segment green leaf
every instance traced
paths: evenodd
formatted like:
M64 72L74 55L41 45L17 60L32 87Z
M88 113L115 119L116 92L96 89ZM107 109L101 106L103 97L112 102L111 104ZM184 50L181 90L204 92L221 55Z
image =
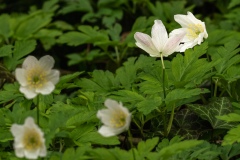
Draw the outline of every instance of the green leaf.
M180 110L175 113L173 122L172 126L171 131L170 133L181 136L187 139L198 139L201 134L208 129L209 129L209 124L206 124L206 121L202 120L197 114L193 112L189 109L187 108L185 108Z
M8 37L9 38L13 31L11 31L10 20L10 16L6 14L2 14L0 17L0 25L1 23L0 31L0 35L1 35L3 36L5 41L7 42L8 41Z
M108 137L104 137L97 132L91 132L89 133L84 135L80 137L77 141L77 142L81 144L88 143L96 144L109 145L116 145L120 143L117 136Z
M187 106L198 115L203 119L209 121L212 126L214 129L219 128L228 129L232 127L234 125L229 123L227 123L215 117L217 116L221 116L225 114L231 113L233 110L231 103L228 98L222 97L223 98L218 98L215 100L206 105L194 104L188 104Z
M116 95L117 99L118 99L122 102L126 102L139 101L143 101L145 98L141 95L136 92L128 90L120 90L116 92L113 92L113 95ZM114 97L116 96L112 96L110 97Z
M12 50L13 46L11 45L5 45L1 47L0 50L0 57L11 57L12 55Z
M65 14L78 11L87 12L92 12L93 10L92 6L91 5L90 1L82 0L77 0L73 1L66 1L67 4L63 5L63 8L62 6L61 10L58 11L58 14Z
M169 92L167 95L165 100L166 104L170 104L169 103L177 101L183 99L190 98L197 95L201 96L199 95L201 94L210 92L206 89L202 89L198 88L192 89L184 89L178 88L180 89L175 89Z
M154 148L157 144L159 140L159 139L158 137L154 137L154 138L146 140L145 142L143 141L139 142L138 146L137 147L138 152L140 156L141 157L143 158L147 156Z
M219 60L220 62L215 67L219 74L224 73L225 73L228 68L237 63L240 62L240 56L236 53L239 53L240 49L240 48L237 48L239 44L239 42L235 40L231 40L231 41L226 43L224 46L218 47L217 52L218 53L211 54L212 60L215 61Z
M196 146L204 142L200 140L186 140L181 142L175 143L164 148L160 150L159 155L160 158L164 159L168 159L174 155L175 155L181 152Z
M238 0L231 0L231 1L228 6L228 9L230 9L238 5L240 5L240 1Z
M16 66L22 62L22 60L19 60L30 53L35 49L36 45L36 40L23 40L21 41L16 41L15 43L12 58L10 55L4 59L4 63L9 70L12 70L16 68Z
M188 84L190 82L192 83L190 83L192 87L200 84L208 77L204 77L209 73L210 70L211 72L212 67L219 63L219 61L215 60L217 61L208 62L206 58L198 58L200 57L204 54L206 53L206 48L207 50L208 46L206 42L205 42L199 46L195 46L194 49L195 50L191 49L186 50L184 57L180 54L176 54L178 55L172 60L171 64L172 64L171 68L173 77L174 79L172 80L176 87L183 87Z
M74 125L80 125L86 122L91 122L91 121L96 119L96 111L91 111L85 112L81 111L81 112L73 116L68 120L66 124L69 126Z
M73 31L69 32L68 32L60 36L58 40L58 43L66 43L70 46L77 46L83 44L85 44L90 37L87 35L79 32Z
M138 110L144 114L145 115L147 115L156 109L158 109L158 108L162 103L162 98L158 96L150 96L136 104Z
M240 142L240 133L239 135L240 131L240 125L238 125L238 126L228 131L226 135L224 137L222 145L231 145L236 142Z
M36 40L26 40L24 41L16 41L14 46L13 55L13 59L14 57L17 61L18 60L23 57L30 53L35 49L36 45Z
M83 73L84 72L74 72L76 73L65 75L60 77L60 81L56 84L56 88L54 92L60 93L62 89L69 88L71 87L72 81L74 81L74 79L76 79L79 75Z
M223 120L227 122L240 122L240 115L236 113L229 113L229 114L221 116L217 116L215 117L221 120Z
M38 11L40 12L35 12L27 16L21 22L18 26L17 28L14 36L15 36L20 39L26 39L31 37L33 33L37 32L37 31L51 22L53 14L51 13L44 12Z

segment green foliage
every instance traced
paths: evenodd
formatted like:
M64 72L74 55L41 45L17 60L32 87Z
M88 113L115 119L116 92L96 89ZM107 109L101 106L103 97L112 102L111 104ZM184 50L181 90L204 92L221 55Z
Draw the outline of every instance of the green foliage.
M228 129L232 127L233 125L233 124L225 122L221 120L216 118L216 116L221 116L225 114L227 114L233 111L231 104L228 98L224 97L222 98L218 98L206 105L192 104L188 104L188 107L203 119L209 121L209 122L212 126L214 129L219 128L224 128Z
M240 4L238 0L218 1L190 1L184 0L178 1L172 0L163 2L146 0L100 0L96 1L88 0L52 0L33 2L25 0L13 2L2 0L0 7L0 121L0 159L18 160L14 152L13 142L14 138L9 130L12 124L23 124L25 119L30 116L37 120L37 112L39 112L39 126L44 133L45 142L48 152L47 156L43 159L58 160L78 159L143 160L147 159L156 160L162 159L173 160L177 159L182 160L227 160L239 158L240 146L239 128L240 66L239 46L240 36ZM134 36L135 32L142 32L151 35L151 29L155 19L162 20L168 33L180 27L174 20L174 15L179 14L186 15L189 10L206 25L208 36L203 42L182 53L175 53L163 59L166 68L163 73L161 58L153 58L143 51L136 47ZM39 95L30 101L19 91L20 84L15 79L14 70L19 67L28 55L39 57L49 54L56 59L55 67L62 73L60 79L52 93L48 95ZM129 136L126 132L110 137L103 137L98 131L102 124L96 115L99 109L105 108L103 103L108 97L122 103L131 113L131 123L129 127Z

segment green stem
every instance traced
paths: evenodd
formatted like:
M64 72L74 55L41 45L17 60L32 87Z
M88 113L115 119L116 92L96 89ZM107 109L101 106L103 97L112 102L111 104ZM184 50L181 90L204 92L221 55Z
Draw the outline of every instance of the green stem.
M167 137L171 129L174 116L175 105L175 103L172 107L171 115L168 123L167 132Z
M214 97L218 96L217 95L217 91L218 79L216 79L214 90Z
M161 54L160 53L161 58L162 68L162 85L163 93L164 100L163 102L165 106L166 91L165 88L165 67L163 59L163 55ZM164 129L164 135L166 138L168 134L167 127L167 121L166 119L167 115L167 111L166 108L163 114Z
M136 160L135 154L134 151L134 147L132 141L132 135L130 131L130 129L128 129L128 135L130 139L130 141L129 139L131 147L134 160Z
M116 57L118 58L116 60L118 67L120 63L120 58L118 50L118 47L117 46L113 47L115 48Z
M162 85L163 89L164 99L166 98L165 83L165 67L163 59L163 55L161 54L162 70L163 71L162 74L163 74L162 77Z

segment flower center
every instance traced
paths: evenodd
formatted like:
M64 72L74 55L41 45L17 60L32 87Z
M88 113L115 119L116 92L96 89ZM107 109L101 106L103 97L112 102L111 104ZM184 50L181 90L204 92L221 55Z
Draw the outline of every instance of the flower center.
M189 24L187 32L187 36L191 39L193 39L197 38L199 34L204 32L204 28L203 28L202 24Z
M125 125L126 121L126 114L124 112L120 111L113 113L112 117L110 121L110 122L112 126L112 127L119 128Z
M42 68L38 67L35 67L37 68L34 68L30 70L28 70L27 74L27 78L28 84L34 88L39 88L43 86L43 85L46 81L46 74Z
M41 147L42 145L42 141L41 141L39 133L34 129L26 129L28 130L24 133L23 140L24 148L28 150L36 150L36 149Z

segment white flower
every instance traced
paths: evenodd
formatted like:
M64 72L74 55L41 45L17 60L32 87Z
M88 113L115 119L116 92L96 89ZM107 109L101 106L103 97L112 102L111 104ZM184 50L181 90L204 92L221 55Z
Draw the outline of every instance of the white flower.
M161 57L161 54L166 57L170 55L178 49L180 42L186 33L184 31L180 33L170 37L168 37L168 33L167 33L166 29L161 20L155 20L151 32L151 37L148 35L143 33L137 32L134 35L135 40L137 41L136 44L137 46L145 51L150 54L151 57Z
M25 59L23 63L22 68L17 68L15 72L17 81L19 82L21 86L20 88L20 92L24 94L26 98L31 99L35 97L40 93L44 95L50 94L55 88L55 84L59 81L59 76L60 74L58 70L52 70L52 68L54 64L54 60L51 56L47 55L39 59L39 61L33 56L29 56Z
M25 157L29 159L37 159L39 155L41 157L42 157L46 156L47 152L45 144L44 134L40 129L34 122L33 118L31 117L29 117L25 119L25 123L23 125L13 124L11 127L11 133L13 134L14 138L14 145L15 153L17 157L21 158Z
M198 45L202 43L204 38L206 39L208 36L208 34L206 30L205 23L195 18L195 17L191 12L187 12L188 15L181 15L179 14L174 16L175 21L179 23L182 27L183 28L173 30L170 34L170 36L173 36L180 33L184 31L187 33L181 42L185 44L183 44L181 45L180 52L184 52L186 49L191 48L198 44Z
M102 122L104 124L98 131L102 136L107 137L116 135L126 130L128 130L130 123L131 119L131 115L128 110L127 108L123 107L121 101L119 104L117 101L109 99L107 99L104 104L108 109L104 109L100 110L97 112L97 116Z

